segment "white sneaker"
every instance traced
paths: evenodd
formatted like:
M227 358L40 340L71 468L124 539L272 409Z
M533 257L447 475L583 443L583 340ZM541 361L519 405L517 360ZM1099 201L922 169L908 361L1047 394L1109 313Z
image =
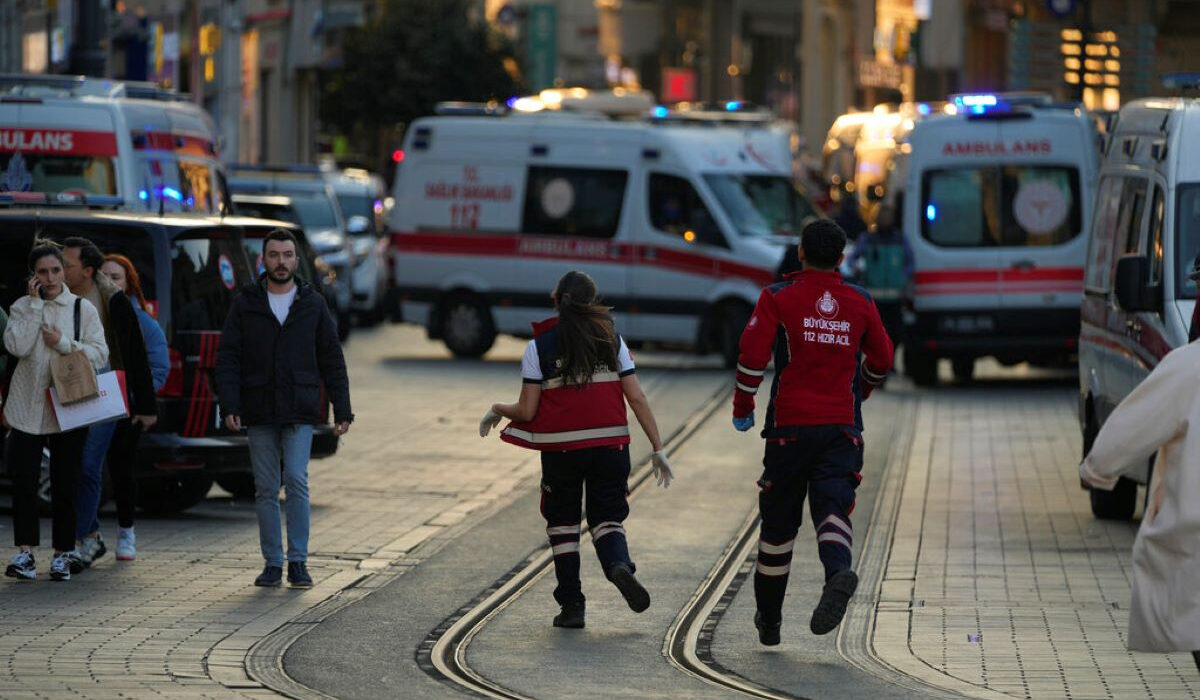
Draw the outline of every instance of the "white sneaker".
M107 548L101 536L97 533L96 537L85 537L77 544L77 549L79 557L85 567L90 567L94 561L102 556L107 552Z
M116 548L116 559L119 561L133 561L136 557L136 537L134 528L120 528Z
M32 552L24 551L19 551L12 559L6 570L6 576L30 580L36 579L37 574L35 562Z
M70 557L68 552L64 552L55 556L52 560L50 568L50 576L53 581L65 581L70 580L71 576Z

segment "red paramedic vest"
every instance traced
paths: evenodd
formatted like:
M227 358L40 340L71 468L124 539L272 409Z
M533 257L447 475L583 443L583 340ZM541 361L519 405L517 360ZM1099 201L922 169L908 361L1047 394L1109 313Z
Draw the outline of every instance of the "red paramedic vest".
M531 422L510 422L499 435L503 441L522 447L542 451L569 451L601 446L629 445L630 439L624 396L620 383L621 375L614 369L600 368L586 386L564 385L558 365L556 318L533 324L534 337L543 378L541 382L542 391L536 415ZM525 379L529 383L537 380Z

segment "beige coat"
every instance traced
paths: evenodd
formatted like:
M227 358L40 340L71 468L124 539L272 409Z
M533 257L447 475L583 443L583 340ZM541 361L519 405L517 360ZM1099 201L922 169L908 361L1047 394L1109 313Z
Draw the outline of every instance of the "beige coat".
M1143 464L1157 450L1146 511L1132 550L1133 575L1128 647L1134 651L1167 652L1200 650L1200 340L1170 352L1146 379L1119 404L1104 425L1079 470L1081 477L1095 487L1112 489L1121 474Z
M4 345L18 360L4 408L4 417L13 428L29 434L49 434L61 432L45 392L51 382L50 363L51 356L82 349L97 370L107 363L108 351L99 315L94 306L85 299L80 306L80 341L74 341L74 302L77 297L64 287L64 291L52 300L34 299L26 294L12 304L8 323L4 333ZM63 335L53 349L44 342L41 331L42 323L51 324Z

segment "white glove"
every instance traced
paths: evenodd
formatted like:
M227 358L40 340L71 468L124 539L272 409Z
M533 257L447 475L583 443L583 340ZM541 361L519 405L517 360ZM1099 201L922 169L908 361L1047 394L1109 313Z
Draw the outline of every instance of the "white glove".
M485 437L489 434L490 430L496 427L502 419L502 416L494 410L489 409L484 416L479 425L479 431L480 437Z
M664 488L668 488L674 477L673 472L671 467L665 450L660 450L652 453L652 465L655 478L656 477L658 485Z

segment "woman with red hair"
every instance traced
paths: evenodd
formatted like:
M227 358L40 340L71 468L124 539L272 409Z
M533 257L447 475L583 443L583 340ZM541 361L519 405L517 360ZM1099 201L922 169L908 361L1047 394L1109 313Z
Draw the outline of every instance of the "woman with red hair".
M140 437L140 430L128 418L119 421L107 455L107 461L117 507L119 531L116 548L116 558L120 561L130 561L136 558L136 539L134 531L134 511L136 500L134 465L134 453ZM169 370L168 348L164 332L152 315L141 286L140 277L131 259L119 254L108 254L100 270L131 300L145 341L155 392L159 391L165 383ZM90 532L99 532L98 514L95 514Z

